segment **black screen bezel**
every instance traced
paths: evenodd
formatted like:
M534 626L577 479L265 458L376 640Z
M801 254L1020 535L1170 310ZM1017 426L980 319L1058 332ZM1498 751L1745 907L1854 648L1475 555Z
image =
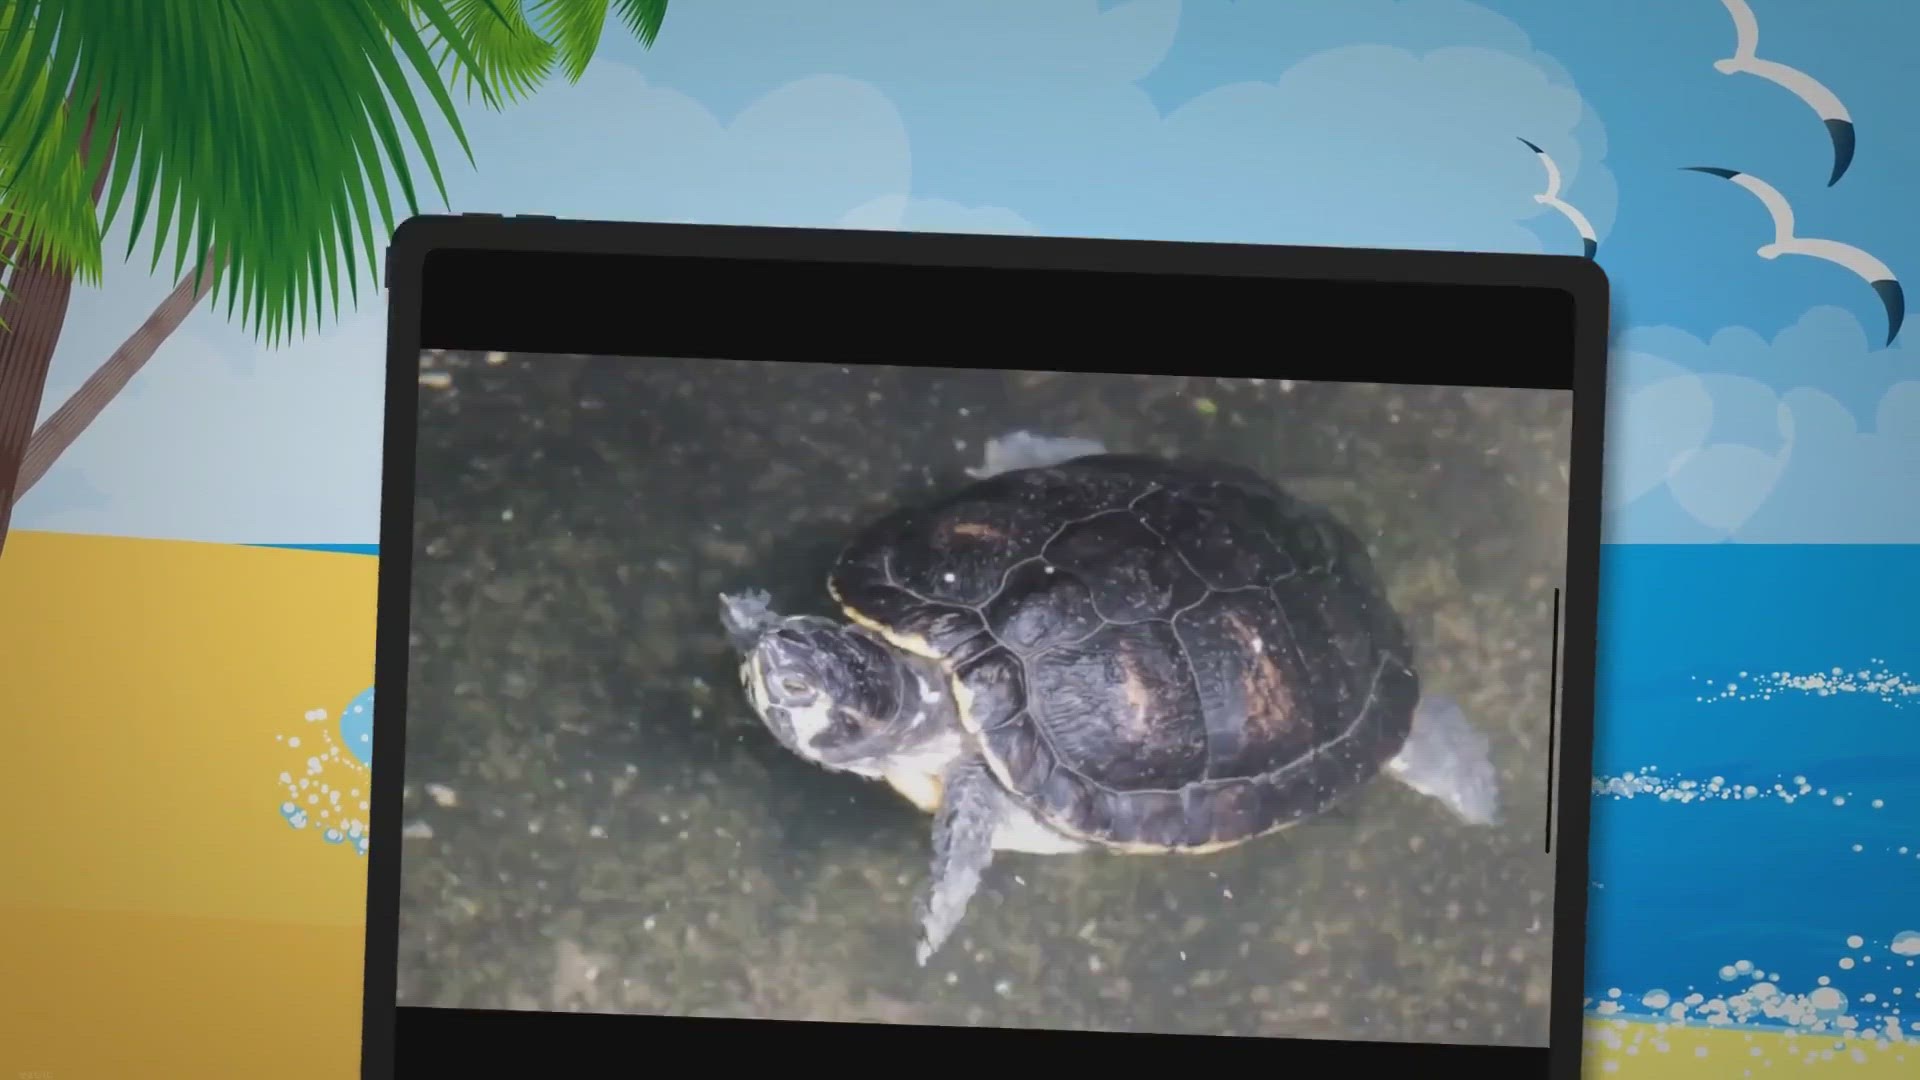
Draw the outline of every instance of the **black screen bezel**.
M905 1052L1013 1064L1035 1049L1157 1057L1228 1069L1243 1054L1249 1067L1465 1067L1485 1076L1577 1077L1581 1053L1591 758L1608 310L1607 279L1589 259L1554 256L603 222L458 214L412 218L395 231L388 259L389 316L376 668L362 1069L367 1078L445 1071L468 1059L497 1068L512 1060L564 1075L571 1064L659 1055L662 1041L699 1040L708 1061L768 1049L857 1046L860 1057ZM790 360L1262 376L1306 380L1570 389L1574 402L1553 853L1557 876L1549 1048L1027 1031L396 1007L400 824L404 753L419 353L428 349Z

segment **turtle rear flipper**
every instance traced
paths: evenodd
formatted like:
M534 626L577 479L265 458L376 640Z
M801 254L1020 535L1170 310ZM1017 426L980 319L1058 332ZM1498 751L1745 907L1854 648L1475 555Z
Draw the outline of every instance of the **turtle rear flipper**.
M1106 453L1106 446L1097 440L1077 437L1060 437L1037 435L1024 429L990 439L985 446L983 465L966 469L967 474L976 479L983 479L1009 471L1055 465L1078 457Z
M1498 782L1486 737L1471 724L1458 704L1447 698L1431 694L1423 697L1415 712L1409 737L1399 753L1386 764L1386 772L1413 790L1436 799L1469 825L1491 825L1498 820Z

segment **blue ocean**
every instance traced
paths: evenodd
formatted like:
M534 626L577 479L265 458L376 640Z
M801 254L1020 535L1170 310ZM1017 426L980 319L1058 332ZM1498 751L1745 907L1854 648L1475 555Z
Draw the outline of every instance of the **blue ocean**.
M1920 1029L1920 789L1920 546L1634 546L1604 548L1594 778L1587 986L1590 1010L1597 1014L1763 1027L1812 1025L1881 1035Z

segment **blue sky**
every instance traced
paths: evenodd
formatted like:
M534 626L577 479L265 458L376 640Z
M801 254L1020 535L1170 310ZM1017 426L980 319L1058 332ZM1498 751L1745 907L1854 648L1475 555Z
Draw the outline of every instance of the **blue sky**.
M676 6L654 51L614 38L579 86L557 85L501 115L471 115L478 169L450 162L455 208L605 217L1527 251L1578 251L1568 223L1532 201L1542 173L1516 136L1539 143L1560 161L1564 195L1594 221L1620 313L1606 538L1615 542L1920 540L1920 513L1900 509L1872 484L1920 467L1913 345L1884 349L1884 315L1870 290L1842 269L1804 258L1758 259L1771 230L1760 206L1735 186L1679 168L1702 163L1754 172L1794 201L1801 233L1857 243L1920 283L1920 221L1896 186L1920 169L1920 126L1897 79L1920 14L1912 5L1755 1L1763 54L1809 71L1842 96L1860 127L1859 151L1849 175L1829 190L1827 136L1812 112L1781 88L1711 67L1732 51L1733 25L1717 0L1535 2L1440 0L985 0L960 6L845 0L801 10L783 0ZM16 526L238 542L371 542L378 529L379 299L292 348L267 352L203 309L16 510ZM135 267L111 267L105 287L78 293L47 393L50 412L168 290Z

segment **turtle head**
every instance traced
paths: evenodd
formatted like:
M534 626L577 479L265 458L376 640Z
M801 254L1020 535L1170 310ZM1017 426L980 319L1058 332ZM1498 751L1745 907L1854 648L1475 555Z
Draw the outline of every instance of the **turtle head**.
M891 760L913 747L924 712L908 708L913 680L899 654L882 641L856 627L815 616L777 616L767 609L764 593L723 598L723 620L740 659L739 675L751 706L776 739L790 751L828 769L879 777Z

